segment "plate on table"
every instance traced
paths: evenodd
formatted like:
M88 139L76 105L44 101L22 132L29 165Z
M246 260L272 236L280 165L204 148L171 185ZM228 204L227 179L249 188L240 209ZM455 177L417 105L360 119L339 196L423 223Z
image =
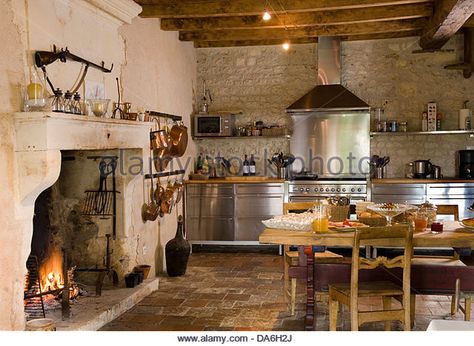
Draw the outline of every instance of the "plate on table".
M460 221L460 224L464 227L469 229L474 230L474 218L467 218L469 219L464 219Z
M340 232L351 232L355 231L356 228L369 227L369 226L360 222L354 221L346 220L342 222L334 222L330 221L329 224L329 229L332 230Z

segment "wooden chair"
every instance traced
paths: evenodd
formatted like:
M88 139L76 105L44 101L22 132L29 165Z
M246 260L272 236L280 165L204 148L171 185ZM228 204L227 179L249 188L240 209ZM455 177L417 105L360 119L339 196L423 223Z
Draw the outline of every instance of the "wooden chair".
M297 281L297 277L289 274L289 267L296 267L301 265L301 260L299 252L300 251L290 250L290 246L286 245L284 247L284 284L285 296L291 315L295 315ZM315 263L337 263L343 259L343 256L327 250L323 252L315 252ZM314 206L314 202L291 202L283 204L283 213L286 214L290 212L303 212L308 210Z
M413 249L412 244L413 235L411 227L407 225L399 225L388 227L375 227L368 229L357 229L354 236L350 283L329 284L329 319L331 332L336 330L338 312L340 303L347 305L350 309L351 323L351 329L356 332L360 325L367 322L385 321L385 330L390 330L390 321L397 320L402 321L405 330L410 330L411 325L410 320L410 278L411 258ZM368 282L359 282L359 270L368 270L375 269L380 266L387 268L403 268L403 282L402 287L390 281ZM404 248L404 254L391 259L384 257L378 257L374 259L360 258L358 249L362 246L377 245L387 243L394 246L400 246ZM374 296L382 297L384 310L376 311L359 311L358 303L359 297L371 297ZM402 304L402 308L391 310L391 298L399 300Z

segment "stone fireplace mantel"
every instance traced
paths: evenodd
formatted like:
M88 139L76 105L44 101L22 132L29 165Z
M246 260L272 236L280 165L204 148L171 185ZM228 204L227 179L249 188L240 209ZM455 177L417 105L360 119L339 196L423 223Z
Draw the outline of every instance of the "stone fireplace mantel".
M61 113L24 112L15 114L15 126L16 136L15 150L17 157L18 181L19 190L18 195L20 204L28 209L27 214L32 213L34 202L40 193L50 186L58 179L61 167L61 150L97 150L120 149L143 149L149 147L149 134L152 123L144 122L135 122L124 120L73 115Z

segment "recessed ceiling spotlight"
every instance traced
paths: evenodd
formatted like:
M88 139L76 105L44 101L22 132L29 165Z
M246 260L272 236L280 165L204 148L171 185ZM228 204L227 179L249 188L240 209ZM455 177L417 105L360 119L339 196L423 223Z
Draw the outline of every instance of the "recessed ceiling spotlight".
M271 14L266 10L265 10L262 16L262 19L265 21L267 21L271 19Z
M287 51L290 49L290 43L287 41L286 41L282 44L282 48Z

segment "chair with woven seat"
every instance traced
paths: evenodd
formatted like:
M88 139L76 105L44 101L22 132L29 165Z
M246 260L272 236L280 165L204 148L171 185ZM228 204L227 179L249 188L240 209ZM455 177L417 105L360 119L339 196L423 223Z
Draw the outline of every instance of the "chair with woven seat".
M394 226L376 227L368 229L357 229L354 235L350 283L329 283L329 322L331 331L336 331L338 310L341 303L349 307L351 319L351 329L354 331L358 330L360 325L367 322L385 321L385 330L390 330L391 321L398 320L404 324L404 329L409 331L411 326L410 307L410 280L411 258L413 249L412 245L413 235L411 227L407 225L398 225ZM402 286L389 281L369 282L359 282L359 270L369 270L376 269L380 266L387 268L402 268L403 272ZM368 259L360 257L358 249L362 246L371 246L381 244L389 244L395 246L403 247L404 251L403 255L388 259L384 257L378 257L374 259ZM382 297L383 305L383 310L373 311L359 311L359 302L360 297ZM391 309L391 299L395 299L401 302L402 307L397 309Z
M297 276L291 275L289 273L289 268L292 267L305 266L304 262L298 250L290 250L290 246L286 245L284 247L284 284L285 296L291 315L295 315L297 281ZM315 263L339 263L343 258L343 256L327 250L320 252L315 252L314 257ZM308 210L314 206L314 202L291 202L283 204L283 213L287 214L291 212L303 212Z

